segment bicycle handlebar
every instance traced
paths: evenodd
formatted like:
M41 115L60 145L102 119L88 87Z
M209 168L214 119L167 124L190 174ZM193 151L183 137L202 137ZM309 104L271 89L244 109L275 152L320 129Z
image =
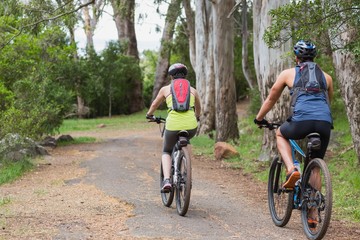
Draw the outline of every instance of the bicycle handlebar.
M277 129L277 128L281 126L281 124L279 123L270 123L266 120L264 119L260 122L258 122L256 123L260 129L263 128L267 128L271 130Z
M158 124L167 122L166 121L166 119L159 116L160 117L152 116L148 116L146 117L149 121L147 122L156 122Z

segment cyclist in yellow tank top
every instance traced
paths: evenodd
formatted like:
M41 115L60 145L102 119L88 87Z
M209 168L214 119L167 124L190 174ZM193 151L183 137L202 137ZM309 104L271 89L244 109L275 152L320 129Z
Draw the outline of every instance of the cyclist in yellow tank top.
M161 88L157 96L152 103L146 115L146 118L152 118L156 109L165 101L169 110L165 127L162 160L164 179L162 190L166 190L171 188L170 178L171 164L171 153L177 139L177 133L181 130L187 130L189 133L189 137L192 138L196 133L198 124L197 123L200 117L201 107L199 96L195 88L190 87L191 94L190 95L190 110L183 112L179 112L172 109L173 104L171 90L171 84L170 84ZM172 80L180 78L185 78L187 74L187 70L186 66L180 63L176 63L171 65L168 72Z

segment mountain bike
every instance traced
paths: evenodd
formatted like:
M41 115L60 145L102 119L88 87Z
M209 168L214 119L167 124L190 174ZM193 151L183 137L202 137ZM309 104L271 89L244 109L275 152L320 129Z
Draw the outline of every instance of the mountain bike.
M271 216L273 221L276 226L281 227L285 226L290 219L293 209L301 210L301 219L304 231L308 239L317 240L323 238L329 226L332 209L332 187L329 170L323 159L317 158L312 158L311 154L313 150L320 149L321 144L320 135L317 133L310 133L307 138L306 154L295 140L290 139L293 162L298 161L302 162L304 171L292 190L281 187L286 180L286 168L280 156L275 157L271 163L268 180L268 203ZM260 126L272 130L276 129L282 124L272 123L267 123ZM314 174L321 178L321 185L315 186L313 179ZM300 155L300 159L296 161L296 155Z
M168 192L161 192L161 196L163 205L167 207L170 207L173 201L175 194L176 201L176 205L177 211L180 216L185 216L188 210L190 202L190 198L192 185L192 177L191 158L188 147L189 141L189 135L187 131L182 130L178 132L178 139L172 151L171 157L172 161L170 180L172 184L172 189ZM156 122L160 127L161 136L163 137L165 126L166 119L159 117L155 117L149 120L149 122ZM164 180L163 167L161 163L160 172L160 188Z

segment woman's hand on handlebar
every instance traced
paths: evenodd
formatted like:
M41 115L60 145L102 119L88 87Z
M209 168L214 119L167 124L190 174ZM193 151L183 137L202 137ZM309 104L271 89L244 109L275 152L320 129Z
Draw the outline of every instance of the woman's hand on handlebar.
M258 125L260 127L258 128L266 127L270 124L269 123L266 119L258 120L255 118L254 121L254 123Z
M276 129L282 125L279 123L270 123L265 119L263 119L260 121L255 118L254 121L254 123L258 125L259 128L264 128L264 127L269 129L272 130Z

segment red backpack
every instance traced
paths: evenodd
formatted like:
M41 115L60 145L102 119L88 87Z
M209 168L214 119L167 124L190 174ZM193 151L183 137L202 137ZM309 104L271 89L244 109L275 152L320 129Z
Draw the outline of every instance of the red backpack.
M189 110L190 108L190 94L191 92L190 87L190 83L187 79L174 79L171 84L171 88L172 100L173 105L172 110L174 110L180 112L184 112Z

